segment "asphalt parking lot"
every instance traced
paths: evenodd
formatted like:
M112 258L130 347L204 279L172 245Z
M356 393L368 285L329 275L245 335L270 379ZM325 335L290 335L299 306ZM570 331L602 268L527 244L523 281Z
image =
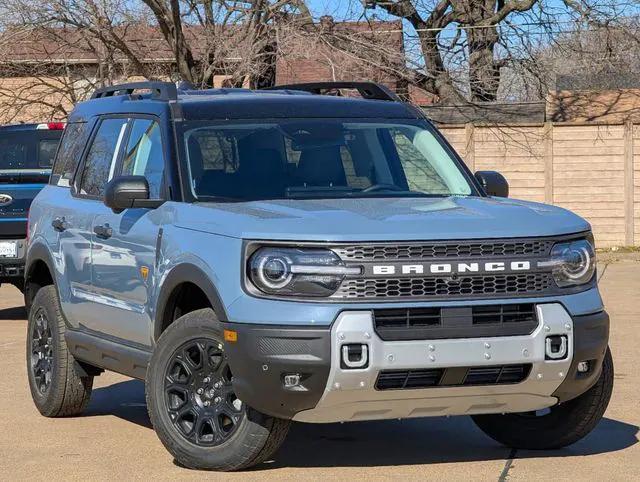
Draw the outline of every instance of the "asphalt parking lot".
M205 474L184 469L175 465L154 434L147 416L142 383L109 373L97 378L90 406L83 417L53 420L41 417L31 402L25 370L25 316L20 293L9 285L0 287L0 371L4 380L0 387L0 480L82 480L183 479L208 477L238 479L376 479L383 478L444 480L640 480L640 445L637 438L640 421L640 371L637 366L640 359L640 254L607 257L600 265L601 288L611 319L611 343L616 369L614 395L604 419L593 433L572 447L552 452L512 451L497 444L485 436L465 417L323 425L294 424L287 440L274 459L251 471L240 474Z

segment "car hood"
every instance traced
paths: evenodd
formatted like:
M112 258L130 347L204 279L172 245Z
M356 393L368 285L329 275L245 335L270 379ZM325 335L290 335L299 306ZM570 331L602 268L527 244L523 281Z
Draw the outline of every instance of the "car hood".
M303 200L295 199L238 203L195 203L190 210L180 210L176 224L181 227L244 239L318 241L381 241L471 239L550 236L588 231L591 227L584 219L562 208L537 203L501 198L467 197L448 197L444 198L378 198Z

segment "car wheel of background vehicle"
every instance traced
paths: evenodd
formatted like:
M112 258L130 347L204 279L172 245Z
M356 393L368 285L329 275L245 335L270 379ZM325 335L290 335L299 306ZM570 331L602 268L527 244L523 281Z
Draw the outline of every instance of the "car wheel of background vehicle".
M80 414L89 402L93 384L93 376L80 377L74 366L75 359L68 350L65 338L65 321L62 315L55 286L45 286L39 290L34 299L28 317L26 354L29 385L34 403L42 415L49 417L62 417Z
M222 329L212 309L201 309L187 314L175 321L161 336L152 356L147 373L146 386L147 405L152 423L161 441L180 464L189 468L226 471L238 470L259 464L274 453L285 439L291 421L267 416L245 405L233 394L232 375L224 349Z
M601 375L595 385L583 394L576 398L550 408L545 411L499 415L477 415L472 417L474 421L483 432L495 440L507 446L515 448L539 450L560 448L573 444L591 432L603 416L608 405L613 389L614 368L611 354L608 348L603 363Z

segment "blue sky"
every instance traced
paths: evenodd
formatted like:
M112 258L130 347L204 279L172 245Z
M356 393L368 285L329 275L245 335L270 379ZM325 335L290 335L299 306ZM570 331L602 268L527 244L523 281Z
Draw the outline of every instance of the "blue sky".
M308 4L315 15L332 14L336 19L351 18L357 17L364 11L360 0L307 0ZM606 4L613 3L614 7L607 6L600 0L582 0L591 6L593 12L605 8L609 17L618 18L623 16L636 15L640 14L640 7L637 2L626 0L615 0ZM570 19L567 8L562 0L542 0L537 3L543 5L547 16L546 20L556 22L558 28ZM530 11L522 14L515 13L510 16L511 21L520 23L539 19L539 10L537 6ZM381 18L388 18L381 7L374 10L368 10L368 15L374 14Z
M306 0L315 15L330 14L334 16L338 19L343 18L349 14L349 9L348 7L349 3L360 3L358 2L351 2L340 0L331 1L329 0Z
M524 48L534 48L547 45L551 38L574 31L580 27L573 21L580 16L575 13L571 14L562 0L541 0L530 11L521 13L513 13L507 18L508 22L501 23L501 31L506 42L520 45ZM308 4L316 16L328 14L334 16L336 20L345 19L357 19L363 12L362 3L358 0L307 0ZM609 19L622 20L626 17L640 15L640 4L634 1L624 0L616 0L606 3L601 0L581 0L591 7L592 12L600 11ZM369 19L373 15L380 19L390 19L390 15L385 15L384 9L379 8L366 10ZM457 29L452 25L440 34L440 41L446 41L454 37ZM410 43L415 40L415 33L406 21L404 28L406 42ZM423 1L417 2L422 4L435 3L437 0Z
M571 13L562 0L540 0L529 12L511 14L506 21L501 23L500 29L503 41L509 46L510 56L528 56L531 52L548 47L554 38L585 28L586 24L579 25L574 22L580 17L575 12ZM363 12L362 3L358 0L306 0L315 16L330 14L337 20L346 19L357 19ZM621 20L632 15L637 17L640 13L640 4L634 1L624 0L614 0L605 6L601 0L581 0L590 4L594 12L601 10L607 18ZM421 65L421 57L415 31L406 21L404 26L405 38L405 50L408 58L412 59L415 65ZM460 63L465 53L457 49L448 50L444 47L443 54L447 63ZM446 44L455 38L458 30L455 25L451 25L439 35L441 43ZM379 8L366 10L368 18L374 15L380 19L391 19L390 15L385 15L384 9ZM438 0L420 0L422 4L434 3ZM463 31L461 36L463 40L465 36Z

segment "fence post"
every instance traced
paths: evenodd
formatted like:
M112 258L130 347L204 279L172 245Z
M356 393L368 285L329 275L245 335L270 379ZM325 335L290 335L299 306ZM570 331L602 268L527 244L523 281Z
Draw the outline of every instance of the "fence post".
M475 129L473 123L465 123L465 160L468 167L472 172L475 172Z
M544 195L546 203L551 204L554 202L554 174L553 170L554 166L553 151L553 126L552 122L545 122L543 127L544 157Z
M625 246L634 246L634 155L634 141L633 132L634 128L633 123L628 121L624 125L624 207L625 229Z

